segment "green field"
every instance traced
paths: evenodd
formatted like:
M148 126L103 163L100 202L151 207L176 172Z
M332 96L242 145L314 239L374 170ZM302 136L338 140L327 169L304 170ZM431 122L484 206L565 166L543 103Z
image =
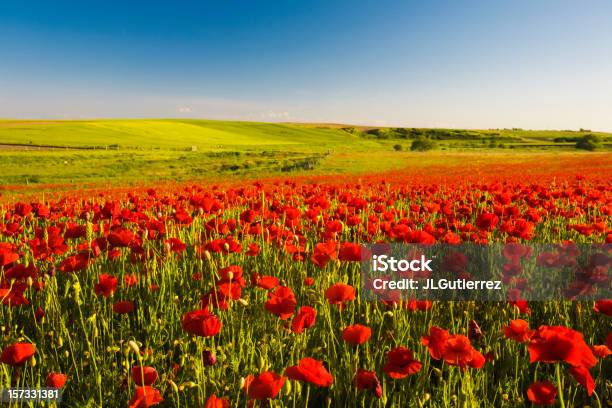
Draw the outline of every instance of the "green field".
M518 129L483 130L371 128L345 125L281 124L203 120L141 120L33 121L0 120L0 185L26 185L133 182L169 180L183 180L291 174L337 174L395 170L420 162L451 160L466 152L504 152L547 151L576 152L574 139L588 133L597 134L603 141L603 149L609 149L610 134L585 131L533 131ZM436 140L437 151L424 154L409 152L412 141L420 136Z

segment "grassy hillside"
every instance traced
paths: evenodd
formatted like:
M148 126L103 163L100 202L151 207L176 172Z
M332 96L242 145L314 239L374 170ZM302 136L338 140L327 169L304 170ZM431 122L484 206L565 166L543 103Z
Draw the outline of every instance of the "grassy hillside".
M400 169L413 164L454 160L466 151L489 155L493 152L506 152L501 160L512 160L520 152L532 152L536 150L575 152L573 139L587 133L566 131L489 130L369 128L334 124L281 124L201 120L158 120L29 121L0 120L0 185L107 183L237 177L255 177L286 174L338 174L376 172ZM412 142L422 136L436 141L438 152L425 154L409 152ZM610 134L600 134L604 142L610 141Z
M37 145L69 147L96 147L100 148L113 147L136 149L187 149L197 145L198 150L212 151L261 146L282 148L303 146L316 147L352 144L360 140L358 136L351 135L338 129L324 128L314 128L296 125L263 123L198 120L97 120L91 121L0 121L0 143L10 144Z
M599 132L508 129L475 130L403 128L372 128L333 124L279 124L252 122L164 119L128 120L52 121L24 121L6 120L0 121L0 144L40 145L45 146L138 149L189 149L195 145L199 150L214 151L261 147L281 149L292 148L324 149L336 147L368 149L385 146L392 140L409 140L421 136L429 137L440 141L441 147L475 147L492 142L513 146L548 143L571 144L573 139L588 133L596 134L608 141L612 140L612 134Z

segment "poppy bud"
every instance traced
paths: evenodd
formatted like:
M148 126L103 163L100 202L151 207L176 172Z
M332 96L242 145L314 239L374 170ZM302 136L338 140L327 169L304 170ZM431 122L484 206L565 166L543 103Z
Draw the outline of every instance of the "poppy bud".
M468 338L471 340L479 340L483 335L483 333L479 326L475 320L470 320L469 325Z
M128 342L128 346L134 353L139 354L140 352L139 346L138 345L135 341L131 340L129 341Z
M292 389L292 384L291 386L292 381L286 381L284 385L285 390L285 394L288 395L290 394Z
M170 385L172 388L174 392L178 394L179 390L177 385L174 381L170 380L167 380L167 381Z
M212 351L208 350L204 350L202 353L202 357L204 365L208 366L212 366L216 364L217 359L215 355Z

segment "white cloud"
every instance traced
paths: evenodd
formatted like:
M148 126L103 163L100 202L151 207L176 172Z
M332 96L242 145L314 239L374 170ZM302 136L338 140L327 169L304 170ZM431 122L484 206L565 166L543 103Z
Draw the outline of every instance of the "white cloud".
M179 113L192 113L193 111L191 107L185 106L180 106L176 108Z
M277 120L287 120L290 118L290 114L287 112L282 112L270 111L265 115L263 115L267 118Z

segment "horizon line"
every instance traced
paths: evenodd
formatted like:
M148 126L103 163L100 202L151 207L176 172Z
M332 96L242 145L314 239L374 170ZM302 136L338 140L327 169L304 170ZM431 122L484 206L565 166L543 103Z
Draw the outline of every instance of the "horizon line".
M242 119L219 119L195 117L96 117L72 119L44 118L8 118L0 117L0 122L74 122L109 121L116 121L161 120L184 121L188 120L203 121L230 122L253 123L262 123L286 125L302 125L336 127L373 128L371 129L382 128L431 129L466 130L480 131L491 130L548 131L577 132L612 133L612 131L606 130L580 128L576 129L542 128L504 127L489 128L475 127L458 127L414 126L379 125L360 123L326 122L310 121L262 121Z

